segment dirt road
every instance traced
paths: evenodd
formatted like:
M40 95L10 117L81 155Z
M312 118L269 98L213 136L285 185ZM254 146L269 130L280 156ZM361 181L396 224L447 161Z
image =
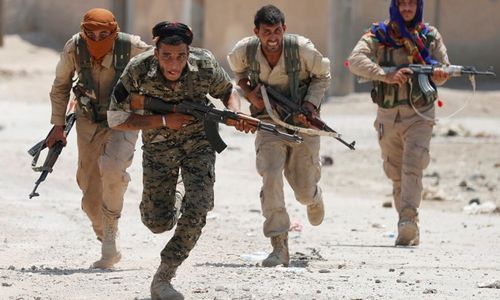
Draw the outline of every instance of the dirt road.
M308 225L304 207L293 200L293 194L288 186L285 193L293 225L290 235L291 267L260 268L257 263L270 248L269 242L263 237L259 198L260 179L255 171L253 137L222 128L222 134L230 148L217 158L216 204L197 246L179 270L173 284L190 299L500 299L500 214L493 212L481 214L473 212L500 204L500 92L480 92L459 115L438 125L431 147L432 163L425 173L426 198L441 199L423 201L421 213L421 245L417 248L394 248L397 218L394 209L381 206L390 199L391 187L384 175L372 123L375 109L365 93L332 99L323 109L323 117L349 139L357 140L358 149L350 152L334 139L323 139L321 155L333 158L333 165L323 167L321 184L324 190L326 217L320 228ZM100 245L94 238L90 225L80 208L80 193L75 182L76 160L76 140L73 133L54 171L39 188L40 197L27 200L38 174L32 172L26 150L45 135L49 128L50 108L48 94L58 55L54 51L33 46L15 36L6 36L5 48L0 48L0 149L0 284L0 299L149 299L149 285L159 261L159 253L172 234L152 235L141 222L138 209L142 191L141 151L138 145L134 162L130 170L132 181L127 192L123 214L120 223L123 259L113 271L88 270L91 263L99 257ZM457 108L470 96L470 92L443 89L441 95L447 105L439 115L445 115ZM473 199L481 205L469 206L469 213L462 210Z

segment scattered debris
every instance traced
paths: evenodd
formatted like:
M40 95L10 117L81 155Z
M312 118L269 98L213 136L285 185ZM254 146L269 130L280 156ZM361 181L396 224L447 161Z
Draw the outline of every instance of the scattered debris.
M490 283L486 283L478 284L478 288L485 288L500 289L500 280L496 280L496 281Z
M373 223L371 226L373 227L371 228L380 228L378 229L382 228L385 228L386 226L382 224L377 223Z
M440 178L441 180L439 173L435 172L432 173L423 175L425 178L429 178L433 179L433 182L430 184L433 186L438 186L440 182Z
M11 264L8 268L8 270L15 270L15 267L12 265Z
M7 283L3 282L2 285L4 287L9 287L13 285L12 283Z
M325 260L322 256L317 249L313 248L308 248L310 251L309 255L301 252L296 252L294 253L296 254L292 255L292 259L295 260L299 261L306 262L305 266L307 266L307 262L312 261L325 261Z
M385 201L382 205L382 207L387 208L392 208L392 201Z
M385 237L390 238L394 238L396 234L394 233L396 232L394 232L388 231L390 232L386 232L382 235Z
M474 202L462 208L465 213L472 214L484 214L495 213L498 211L497 207L494 203L489 201L484 203L480 204L474 201ZM479 201L479 199L476 200ZM477 199L472 199L475 200Z
M267 256L267 253L262 251L257 251L259 252L255 252L248 254L241 254L240 257L248 261L260 261L264 260Z
M485 175L480 173L475 173L477 174L474 174L470 176L469 177L470 180L476 181L481 180L485 180L486 178L486 176Z
M334 161L332 157L330 156L323 155L322 157L321 155L321 165L325 167L328 166L332 166L334 163Z
M423 294L437 294L437 289L432 289L428 288L430 289L425 289L423 292Z
M474 198L469 201L469 205L471 205L475 203L475 204L480 205L481 203L480 204L480 199L478 198Z
M340 264L336 267L339 269L345 269L347 266L347 264L345 263L341 264Z
M496 135L495 134L482 131L481 132L475 133L473 136L476 138L493 138L498 136Z
M209 220L214 220L218 218L218 214L210 212L208 212L206 219Z
M440 189L425 188L422 194L422 199L424 200L443 201L447 200L446 194Z
M303 225L298 222L292 222L289 228L289 232L301 232L303 229Z
M227 289L223 286L217 286L216 288L215 286L215 291L227 291Z
M438 125L435 130L435 135L439 136L450 137L467 137L471 136L470 130L465 129L462 125L458 124L460 125Z

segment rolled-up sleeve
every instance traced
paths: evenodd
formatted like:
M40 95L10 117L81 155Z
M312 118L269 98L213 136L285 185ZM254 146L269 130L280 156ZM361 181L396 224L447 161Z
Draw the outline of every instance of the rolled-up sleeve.
M74 38L71 38L66 44L60 54L60 59L56 67L55 76L50 93L51 107L52 111L51 118L51 124L56 125L64 125L67 105L69 100L72 86L72 79L76 69L75 46Z

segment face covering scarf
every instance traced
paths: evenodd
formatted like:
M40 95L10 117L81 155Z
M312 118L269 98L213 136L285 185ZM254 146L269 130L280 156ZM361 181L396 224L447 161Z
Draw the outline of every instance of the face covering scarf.
M100 61L104 58L104 56L112 50L114 42L119 31L119 28L113 14L105 9L98 8L90 10L85 14L82 22L80 35L85 41L90 54L95 60ZM102 40L96 41L92 40L86 33L86 31L94 31L96 30L106 30L111 32L111 34Z
M438 63L431 58L429 51L425 46L423 41L429 32L429 28L422 22L423 18L423 12L424 0L419 0L417 4L417 9L416 14L413 20L407 24L404 20L399 11L398 0L392 0L391 5L389 10L390 14L390 20L372 24L370 31L377 39L381 43L387 47L394 48L400 48L404 47L407 53L412 59L411 63L433 65Z

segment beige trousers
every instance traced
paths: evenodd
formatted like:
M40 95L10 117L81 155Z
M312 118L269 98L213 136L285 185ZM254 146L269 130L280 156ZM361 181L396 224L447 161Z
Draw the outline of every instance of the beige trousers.
M260 194L262 212L265 219L263 228L264 236L269 237L276 236L280 234L288 232L290 225L290 219L286 209L283 189L284 185L283 180L283 174L293 190L297 201L304 205L312 204L322 200L322 195L320 187L318 185L321 175L321 169L319 160L320 138L306 135L302 136L304 140L302 144L298 144L282 140L271 134L263 131L258 131L255 142L256 154L256 165L258 173L262 176L263 183Z
M423 170L427 167L430 161L429 148L434 122L426 120L416 114L409 108L379 109L374 125L377 131L382 154L384 171L387 177L393 181L393 194L395 207L398 213L407 208L413 208L418 209L421 202ZM434 108L424 113L428 117L434 117Z
M131 177L125 170L131 165L138 136L138 131L118 131L107 128L102 128L83 117L78 117L76 123L78 150L78 157L77 182L83 193L82 202L82 208L89 218L93 228L98 237L102 237L103 226L102 222L103 214L111 218L119 218L123 205L123 197Z

